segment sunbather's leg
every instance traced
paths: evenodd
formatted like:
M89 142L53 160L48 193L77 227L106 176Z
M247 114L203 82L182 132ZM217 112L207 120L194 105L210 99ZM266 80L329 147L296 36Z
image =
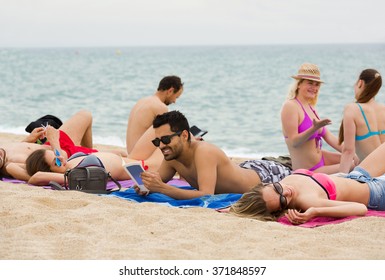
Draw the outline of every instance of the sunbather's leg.
M372 177L376 177L384 175L385 171L384 156L385 158L385 143L383 143L367 156L358 166L359 166L366 170Z
M147 129L147 130L136 143L133 148L129 154L129 158L140 160L145 160L152 156L155 150L159 149L153 145L151 141L155 138L155 131L152 126L151 127Z
M93 147L92 132L92 113L86 110L81 110L75 114L69 119L63 123L63 124L59 129L63 131L71 138L75 145L80 146L91 148Z

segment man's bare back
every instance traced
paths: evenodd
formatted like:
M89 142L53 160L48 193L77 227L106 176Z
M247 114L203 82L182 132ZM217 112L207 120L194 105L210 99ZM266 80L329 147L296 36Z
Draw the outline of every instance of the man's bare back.
M164 113L168 111L168 105L175 103L176 101L181 95L183 91L183 84L181 80L178 76L167 76L162 78L155 93L151 96L145 97L139 100L130 111L127 125L126 136L126 145L127 153L135 159L146 160L151 157L155 149L151 144L149 139L153 136L152 122L156 116Z
M146 97L141 99L135 104L130 113L128 121L126 137L127 152L130 153L137 142L146 131L146 130L152 126L152 122L156 115L161 114L168 111L167 105L162 102L156 95L152 96Z

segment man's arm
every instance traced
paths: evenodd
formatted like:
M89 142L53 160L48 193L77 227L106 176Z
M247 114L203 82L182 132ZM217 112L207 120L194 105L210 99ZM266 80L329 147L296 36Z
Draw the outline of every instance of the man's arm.
M5 166L5 170L7 174L14 178L18 180L28 181L30 177L27 172L25 164L17 163L10 163Z
M143 172L142 175L142 180L145 186L152 192L156 192L164 194L175 199L190 199L200 197L206 194L198 190L186 190L166 184L160 178L159 173L155 172Z
M26 136L22 141L22 142L35 143L38 139L42 139L44 138L45 128L43 127L38 127L34 129L33 130L28 136Z
M142 173L142 179L146 187L152 192L159 192L176 199L188 199L200 197L206 195L210 195L214 194L217 180L217 165L218 165L216 157L213 153L209 146L205 146L198 149L194 155L195 159L196 177L190 180L197 182L197 190L185 190L166 184L172 177L166 177L171 175L167 173L169 169L168 165L164 160L158 174L157 172L146 172Z

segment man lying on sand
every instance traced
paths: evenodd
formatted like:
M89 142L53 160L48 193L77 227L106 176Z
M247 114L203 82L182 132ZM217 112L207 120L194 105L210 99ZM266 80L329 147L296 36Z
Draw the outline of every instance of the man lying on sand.
M266 178L260 174L260 169L255 168L258 164L257 160L254 165L250 162L243 168L235 163L220 149L214 145L203 141L191 141L191 137L189 123L183 114L177 111L171 111L158 116L154 119L153 124L156 138L152 140L153 144L160 149L164 157L158 172L149 171L143 172L141 176L144 184L151 192L159 192L176 199L189 199L206 195L225 193L244 193L249 191L255 186L261 182L261 178ZM290 174L291 170L283 165L265 160L266 167L271 169L267 172L274 176L267 176L267 181L273 182ZM166 184L177 173L189 183L189 184L198 190L185 190ZM145 194L137 189L137 193Z

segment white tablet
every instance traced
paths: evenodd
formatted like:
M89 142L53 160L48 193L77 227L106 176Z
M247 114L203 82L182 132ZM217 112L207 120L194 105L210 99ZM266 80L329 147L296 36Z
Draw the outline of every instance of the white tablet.
M135 162L131 162L133 163L128 163L124 165L124 168L131 178L139 188L140 190L144 192L148 192L149 191L144 185L141 178L140 179L140 174L143 172L145 172L141 164L142 163Z

